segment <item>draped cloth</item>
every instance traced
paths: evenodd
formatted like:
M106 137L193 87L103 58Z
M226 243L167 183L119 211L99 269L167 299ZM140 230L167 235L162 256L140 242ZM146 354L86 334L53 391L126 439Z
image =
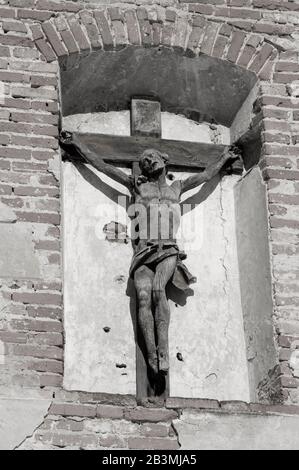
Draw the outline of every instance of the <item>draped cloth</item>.
M189 288L190 284L195 283L197 279L190 273L188 269L182 261L188 256L182 251L181 252L175 242L169 241L159 243L157 242L149 242L145 246L135 252L132 259L130 270L130 275L133 279L136 270L140 267L144 265L154 270L161 261L171 256L176 256L177 261L174 273L170 281L176 288L185 291Z

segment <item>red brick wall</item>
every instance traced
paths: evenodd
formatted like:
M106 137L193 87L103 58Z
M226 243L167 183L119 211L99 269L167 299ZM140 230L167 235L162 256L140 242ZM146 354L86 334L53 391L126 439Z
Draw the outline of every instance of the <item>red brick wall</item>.
M0 334L0 340L5 343L6 362L0 385L0 391L8 386L34 387L44 393L60 390L62 379L63 359L60 230L60 198L58 132L59 114L59 68L57 59L72 53L88 53L93 50L118 48L126 44L142 45L148 47L162 44L184 50L189 55L196 55L200 52L229 61L256 73L261 83L260 94L263 152L260 164L268 188L270 249L272 256L274 306L273 321L279 355L278 379L284 391L285 403L299 403L299 380L287 364L296 341L299 340L299 278L298 255L299 201L299 91L294 82L299 79L298 41L299 5L296 1L272 0L205 0L194 3L169 1L169 8L156 5L138 7L125 5L89 7L88 2L80 2L37 0L2 0L0 10L1 25L0 36L0 79L3 85L4 97L0 98L0 192L1 202L14 209L18 224L32 222L33 238L43 271L47 273L44 281L1 280L1 292L8 305Z

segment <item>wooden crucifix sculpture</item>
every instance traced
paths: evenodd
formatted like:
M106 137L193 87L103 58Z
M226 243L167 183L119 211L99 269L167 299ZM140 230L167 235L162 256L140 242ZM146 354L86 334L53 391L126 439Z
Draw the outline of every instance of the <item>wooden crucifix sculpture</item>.
M168 333L170 318L170 311L166 291L167 284L172 283L178 288L183 290L188 288L189 284L196 281L183 262L186 256L177 245L176 234L180 224L181 213L180 202L182 194L209 180L223 169L230 167L232 172L239 173L242 169L238 154L228 147L218 145L166 140L160 138L161 132L160 103L151 101L137 99L132 101L131 120L132 137L122 137L62 132L60 142L71 160L79 160L91 164L97 169L124 186L130 191L135 205L137 234L133 243L134 252L130 269L130 276L134 281L137 297L137 314L139 330L145 345L145 354L146 370L137 370L137 397L143 398L147 395L161 395L166 391L155 385L161 382L161 377L167 376L169 368ZM183 180L176 180L171 183L167 182L166 175L169 167L173 169L197 170L194 174ZM128 175L115 165L122 163L132 167L133 175ZM138 384L141 375L143 385ZM162 229L168 227L167 233Z

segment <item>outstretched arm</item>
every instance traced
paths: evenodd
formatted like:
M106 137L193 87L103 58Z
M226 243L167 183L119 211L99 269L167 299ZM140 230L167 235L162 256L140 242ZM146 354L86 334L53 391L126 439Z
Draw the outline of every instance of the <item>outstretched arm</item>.
M75 149L86 162L92 164L95 168L129 189L131 189L131 180L129 176L121 170L109 164L106 164L101 157L93 151L85 144L81 141L77 133L62 132L60 137L60 141L62 148L66 150L71 158L72 156L72 149ZM73 160L76 160L75 156Z
M204 171L198 174L194 174L181 182L181 194L196 187L208 181L214 177L222 168L228 160L234 161L240 157L232 152L229 147L226 147L224 152L219 160L216 164L212 164L207 167Z

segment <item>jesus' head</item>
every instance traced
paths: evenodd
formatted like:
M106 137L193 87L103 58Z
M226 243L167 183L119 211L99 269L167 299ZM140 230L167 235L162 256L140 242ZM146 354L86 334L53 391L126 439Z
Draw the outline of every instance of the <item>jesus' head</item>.
M139 161L139 165L142 173L147 176L153 176L162 172L166 167L168 160L167 154L162 153L157 150L153 149L146 149L142 154Z

